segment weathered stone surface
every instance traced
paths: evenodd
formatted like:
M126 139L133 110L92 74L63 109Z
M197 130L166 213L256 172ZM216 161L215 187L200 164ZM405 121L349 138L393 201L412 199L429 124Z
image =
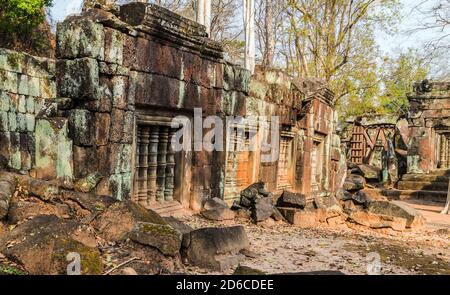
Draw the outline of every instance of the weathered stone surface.
M35 173L37 178L46 179L65 178L63 177L73 178L72 141L68 138L68 120L64 118L53 118L51 119L41 119L37 120L36 125L35 137L36 139L36 164Z
M343 188L348 191L355 191L360 190L365 188L366 182L363 176L357 175L356 175L353 174L348 176L344 184L344 186Z
M223 270L224 267L231 267L230 263L225 263L224 257L231 257L231 259L226 262L232 262L231 264L239 262L239 251L248 247L249 246L249 242L243 226L235 226L237 227L219 228L205 228L193 231L190 234L190 238L191 242L189 247L183 251L183 254L188 261L193 264L202 267L218 270Z
M59 219L55 216L38 216L20 225L0 238L0 251L7 257L23 266L26 271L31 274L42 275L49 275L66 274L68 263L66 259L70 253L78 253L81 257L81 274L101 274L103 270L103 265L98 250L84 244L78 233L82 229L75 221L67 221Z
M33 218L40 215L53 215L59 217L57 218L66 219L70 218L70 207L66 205L60 204L55 205L41 201L34 200L29 197L30 199L26 201L13 201L11 204L8 215L8 224L16 224L23 221Z
M413 208L399 201L373 201L368 206L368 211L372 213L390 216L396 218L402 218L406 219L406 226L409 228L419 228L423 226L426 221L422 214Z
M11 197L15 191L16 185L16 181L13 176L13 175L5 173L0 173L0 220L4 219L7 215L9 210Z
M272 216L274 210L273 209L273 201L271 197L267 197L263 198L255 199L254 203L254 207L252 211L252 217L255 222L259 222L264 221L268 219Z
M165 224L157 224L145 222L138 222L130 234L130 239L141 244L146 245L157 248L160 251L165 255L174 256L179 253L181 247L182 241L182 233L169 225Z
M58 95L62 97L67 97L79 100L88 99L98 99L102 90L99 86L99 68L96 60L89 58L79 58L81 59L69 60L57 60L57 79Z
M284 207L304 208L306 205L306 196L302 194L297 193L293 193L285 190L280 198L278 199L277 206Z
M301 210L293 208L278 208L283 215L287 221L295 226L302 228L310 228L315 226L319 223L319 219L318 215L316 211L309 211Z
M97 174L91 174L86 177L78 180L74 183L74 189L79 192L85 193L94 192L96 187L100 180L100 176Z
M80 18L71 18L63 22L58 24L57 35L57 57L62 58L71 59L84 57L97 58L101 57L102 51L104 44L104 38L103 27L102 25L91 20Z
M215 208L217 209L206 210L201 213L204 218L211 220L216 221L233 220L235 217L235 212L227 208Z
M101 214L94 224L104 238L113 241L117 241L126 240L131 232L132 232L136 223L140 222L153 223L153 224L166 225L165 221L156 213L154 211L148 210L138 204L131 201L124 201L112 205Z
M95 122L95 118L94 114L87 110L83 110L75 109L70 112L69 123L69 127L71 135L74 144L80 146L91 146L95 144L96 127Z
M405 218L395 217L384 215L376 214L365 211L353 211L349 216L349 221L361 225L369 227L374 229L387 228L391 228L397 231L401 231L405 230L407 221Z
M273 214L270 216L276 221L285 221L285 219L282 214L278 209L277 207L273 207Z
M241 192L241 196L246 198L250 200L253 200L259 196L257 195L268 196L268 192L265 189L265 183L263 182L259 182L254 184L253 184L248 187Z
M187 248L189 247L190 243L190 232L194 230L193 228L177 219L173 217L163 217L163 220L173 228L177 230L182 233L183 237L182 242L182 247Z
M224 201L221 199L217 198L213 198L207 200L204 206L204 210L213 210L217 209L228 208L228 204Z
M380 179L381 173L381 169L377 167L368 165L358 165L359 170L361 171L362 175L366 180L373 181L379 181Z

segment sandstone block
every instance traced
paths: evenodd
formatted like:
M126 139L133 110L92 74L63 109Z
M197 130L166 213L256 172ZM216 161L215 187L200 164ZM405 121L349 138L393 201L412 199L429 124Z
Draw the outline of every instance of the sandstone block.
M75 19L71 19L58 24L57 35L57 57L60 58L71 59L85 57L93 58L94 59L101 58L103 53L104 39L103 26L90 20L84 19Z
M79 100L88 99L98 99L100 95L98 62L96 60L89 58L79 58L81 59L69 60L57 60L57 75L58 95L61 97L67 97Z
M149 246L156 248L164 254L170 256L174 256L178 254L180 250L182 241L182 236L181 232L166 224L156 224L152 223L138 222L134 227L130 235L130 239L141 244Z

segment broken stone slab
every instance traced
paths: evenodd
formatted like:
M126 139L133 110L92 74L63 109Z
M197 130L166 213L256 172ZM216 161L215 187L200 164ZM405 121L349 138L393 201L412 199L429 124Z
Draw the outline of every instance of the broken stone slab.
M182 242L182 247L186 248L189 247L190 243L190 232L194 230L192 227L173 217L163 217L163 220L173 228L177 230L182 233L183 237Z
M361 190L365 188L366 182L365 178L359 175L352 174L348 176L344 183L344 184L343 188L347 191L356 191Z
M29 274L38 275L56 275L67 274L68 258L72 260L76 258L74 255L80 255L81 269L81 274L90 275L100 275L103 271L103 266L99 251L85 241L89 239L82 239L80 233L83 229L76 221L61 220L55 216L38 216L18 226L0 238L0 250L8 259L18 262ZM90 234L85 230L85 237ZM92 236L90 240L96 240Z
M327 211L342 212L342 208L339 203L337 199L333 196L322 196L316 195L314 198L314 204L317 209L322 209Z
M426 221L422 214L413 208L402 202L398 201L375 201L370 203L368 207L368 211L372 213L379 214L406 219L406 227L411 228L419 228L423 226Z
M263 197L267 197L271 195L265 188L265 183L263 182L258 182L251 185L242 191L241 192L241 197L244 197L251 201L255 200L261 196Z
M8 213L10 206L10 202L16 188L16 181L13 175L8 173L0 173L0 220L4 219L8 214Z
M200 214L207 219L214 221L219 221L232 220L235 218L236 214L235 212L227 208L216 208L218 209L213 209L204 211Z
M306 205L307 201L305 195L299 193L295 193L285 190L284 191L280 198L278 199L277 206L284 207L290 207L299 208L303 209Z
M190 233L190 244L188 248L183 249L182 253L186 260L190 263L197 266L222 271L228 268L235 267L244 256L238 253L243 249L248 248L249 242L245 230L243 226L234 226L236 227L216 228L206 228L195 230ZM229 259L225 259L224 257L229 257Z
M134 228L136 223L141 222L152 223L154 224L167 225L163 218L155 212L147 209L136 203L129 200L118 202L109 207L98 217L94 223L94 227L98 230L101 236L107 240L112 241L122 241L127 239Z
M371 213L366 211L353 211L349 216L349 221L360 225L375 229L387 228L391 228L396 231L404 231L406 227L407 222L406 218L395 217L384 215Z
M315 227L319 222L319 217L316 211L317 210L303 210L292 208L278 208L283 215L286 220L293 225L302 228L308 228Z
M260 198L255 200L254 203L254 207L252 211L252 217L255 223L256 222L260 222L264 221L268 219L272 216L274 212L273 199L270 197L263 197L265 198Z
M130 234L130 239L138 243L156 248L160 251L165 255L170 256L174 256L178 254L180 250L182 242L182 233L174 228L167 224L156 224L145 222L138 222L133 229Z
M228 208L228 204L223 200L218 198L213 198L207 200L204 205L204 210L213 210L217 209Z
M362 175L366 180L374 182L378 182L380 179L381 173L381 169L377 167L369 165L363 164L362 165L358 165L358 169L360 170Z

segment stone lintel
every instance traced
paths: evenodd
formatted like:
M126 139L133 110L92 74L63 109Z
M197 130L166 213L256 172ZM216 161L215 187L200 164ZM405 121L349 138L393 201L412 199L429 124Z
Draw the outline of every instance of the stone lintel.
M223 50L221 45L217 42L208 38L205 26L181 16L169 10L154 4L135 2L121 6L120 11L119 18L123 21L135 27L136 30L187 48L199 51L203 54L222 59L223 57Z

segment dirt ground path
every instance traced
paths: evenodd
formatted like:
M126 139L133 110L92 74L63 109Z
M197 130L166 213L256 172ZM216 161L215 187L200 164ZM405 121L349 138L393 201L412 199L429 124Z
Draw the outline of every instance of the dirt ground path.
M450 233L448 228L427 227L418 232L375 231L351 225L346 225L341 228L325 228L303 229L284 223L261 225L255 225L248 223L221 223L208 221L198 216L184 217L185 222L195 228L213 226L228 226L236 224L241 224L245 226L250 242L250 248L255 257L248 257L242 265L258 269L270 274L304 272L329 270L340 271L346 274L367 274L369 266L379 258L381 269L379 274L450 274ZM210 274L210 271L193 267L187 267L187 272L193 274ZM231 274L234 270L230 270L224 274Z

